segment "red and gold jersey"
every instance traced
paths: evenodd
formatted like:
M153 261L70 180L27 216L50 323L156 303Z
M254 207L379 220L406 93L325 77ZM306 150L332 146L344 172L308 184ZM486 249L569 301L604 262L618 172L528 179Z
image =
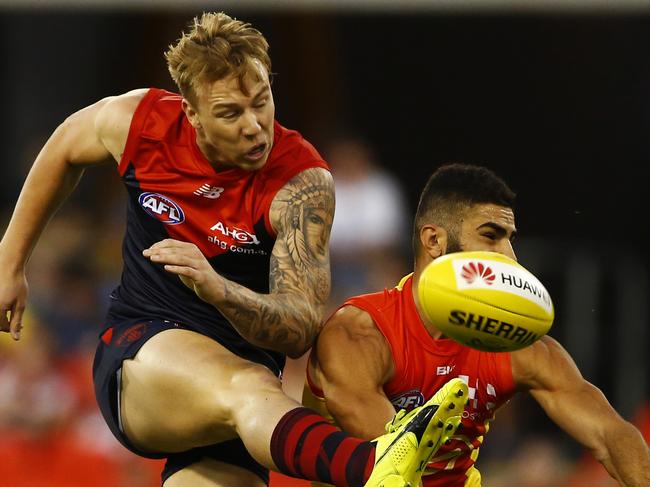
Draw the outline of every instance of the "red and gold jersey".
M509 353L496 353L482 352L462 345L450 339L433 339L428 333L417 311L412 293L412 277L407 275L396 288L350 298L342 306L356 306L369 313L391 348L394 365L394 375L384 387L384 392L397 410L402 409L410 410L421 405L436 393L446 382L455 377L461 378L469 386L469 401L463 413L462 426L456 433L449 444L442 446L430 463L423 479L424 487L467 487L480 486L480 475L474 467L480 447L498 408L508 401L515 392ZM312 387L312 391L315 395L321 392Z
M128 192L127 223L123 247L124 266L120 285L112 294L109 321L121 321L126 319L159 318L177 322L228 344L232 351L251 347L214 307L202 301L175 276L142 256L142 251L161 239L170 238L193 243L201 250L215 270L224 277L260 293L268 292L270 258L276 236L269 220L269 209L276 194L290 179L306 169L318 167L327 169L327 165L312 145L297 132L289 130L274 121L274 142L266 164L257 171L248 171L235 167L216 170L196 146L196 133L182 110L180 95L152 87L142 99L133 116L123 156L117 167ZM263 351L281 365L284 359L274 352Z

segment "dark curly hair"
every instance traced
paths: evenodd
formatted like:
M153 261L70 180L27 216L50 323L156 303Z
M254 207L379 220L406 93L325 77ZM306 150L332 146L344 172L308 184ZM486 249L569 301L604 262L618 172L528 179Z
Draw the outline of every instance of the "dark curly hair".
M421 194L414 221L413 242L413 249L417 254L417 245L421 228L429 222L438 225L453 233L457 233L459 224L465 212L474 204L489 203L510 208L514 207L516 195L504 181L491 170L482 166L468 164L453 163L440 166L430 177Z

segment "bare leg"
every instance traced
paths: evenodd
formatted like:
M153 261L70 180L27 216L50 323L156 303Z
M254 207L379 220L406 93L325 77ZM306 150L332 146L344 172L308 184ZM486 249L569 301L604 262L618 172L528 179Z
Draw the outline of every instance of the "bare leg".
M314 453L326 452L320 449L321 433L335 439L338 445L328 458L329 471L326 475L310 474L312 478L336 479L335 483L359 484L363 479L364 471L374 459L374 445L339 433L337 429L284 394L279 380L265 367L240 358L209 338L192 331L173 329L159 333L149 340L133 359L123 363L121 407L124 431L130 440L142 450L176 452L216 443L239 436L252 456L263 466L278 471L271 454L271 440L278 424L283 424L276 438L283 438L282 446L274 445L274 450L293 451L289 456L275 456L284 463L283 471L298 472L305 468L315 471ZM405 479L419 484L420 468L446 439L456 431L467 396L467 386L458 379L453 379L422 407L397 421L394 432L380 437L381 459L386 459L372 470L372 486L383 480L403 482L394 485L406 485ZM333 455L338 455L344 459L332 467ZM407 451L407 455L385 454L393 451ZM303 444L311 444L309 453L302 450ZM359 459L352 460L352 453L360 451ZM402 434L412 427L415 434ZM191 475L196 469L176 475ZM422 443L414 442L414 438L422 438ZM309 441L308 433L316 435ZM235 477L239 471L230 469ZM348 471L349 465L354 465L353 471ZM287 433L301 431L298 435Z
M240 437L253 457L264 466L275 469L269 448L274 427L286 413L300 405L282 392L281 383L266 367L240 358L209 338L191 331L172 329L154 336L144 345L133 359L124 362L122 372L121 414L125 433L134 444L145 451L176 452Z
M165 487L265 487L265 483L256 475L251 472L240 467L210 459L204 459L170 476L164 484Z

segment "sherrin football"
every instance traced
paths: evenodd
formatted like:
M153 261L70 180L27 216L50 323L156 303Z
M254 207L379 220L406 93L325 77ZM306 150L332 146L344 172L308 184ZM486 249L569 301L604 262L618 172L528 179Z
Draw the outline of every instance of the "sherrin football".
M421 275L418 286L418 295L421 308L431 323L445 335L464 345L483 351L497 352L512 351L529 346L548 332L554 320L554 307L548 292L534 275L517 262L499 253L482 251L449 253L436 259L427 266Z

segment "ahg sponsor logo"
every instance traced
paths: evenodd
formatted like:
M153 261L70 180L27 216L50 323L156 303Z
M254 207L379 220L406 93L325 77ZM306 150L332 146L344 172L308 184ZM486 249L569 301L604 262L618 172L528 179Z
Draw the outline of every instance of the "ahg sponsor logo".
M242 244L250 244L259 245L260 243L256 235L248 232L244 230L239 229L235 227L229 227L221 222L218 222L210 228L210 230L219 232L224 236L234 239L237 243Z
M183 222L185 218L182 208L172 200L163 195L157 193L147 192L141 194L139 198L139 203L144 210L144 211L164 224L175 225Z

